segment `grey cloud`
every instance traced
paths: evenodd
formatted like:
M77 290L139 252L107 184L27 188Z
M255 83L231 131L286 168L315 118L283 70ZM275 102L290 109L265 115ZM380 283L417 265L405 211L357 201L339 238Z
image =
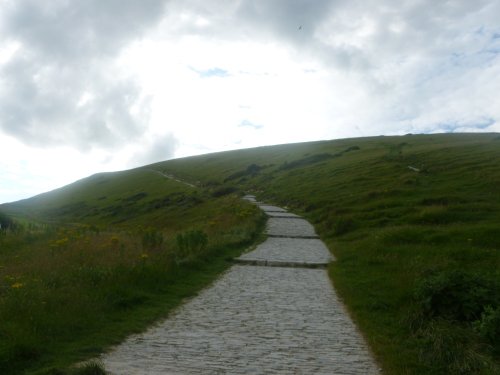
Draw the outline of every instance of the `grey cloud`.
M491 118L499 122L500 110L491 98L496 95L500 44L498 20L500 2L488 0L458 0L442 2L431 0L383 0L372 2L357 0L195 0L175 1L95 0L77 1L61 0L46 2L35 0L3 1L0 13L0 34L3 40L15 40L21 43L21 48L7 65L0 67L0 129L29 143L41 145L69 142L81 148L96 146L103 147L115 146L142 133L148 122L148 101L141 97L139 88L135 82L113 71L113 59L127 43L140 36L161 20L163 29L156 36L175 39L188 34L211 40L247 41L280 43L289 47L293 57L318 60L323 63L324 70L349 77L370 98L371 114L380 122L394 123L394 128L401 126L423 126L431 121L437 123L452 123L466 111L471 111L474 119ZM216 68L198 72L202 77L225 76L223 69ZM88 104L77 105L88 92L92 97ZM130 112L130 106L139 108L138 112ZM470 100L470 91L474 91L474 99Z
M315 1L305 0L277 0L273 1L259 0L253 1L247 0L241 2L236 16L254 25L254 30L258 30L258 28L265 28L288 39L301 44L308 41L308 37L312 36L318 24L320 24L325 17L327 17L338 1L326 0L319 0Z
M0 67L0 129L28 144L39 146L49 146L57 144L67 144L81 149L118 146L143 132L149 120L148 100L141 97L140 88L132 79L118 73L114 64L114 59L126 43L138 37L162 17L163 0L129 1L62 1L43 2L31 0L7 2L0 12L0 34L4 41L15 41L21 46L9 62Z
M97 146L107 147L115 145L139 134L147 124L148 116L147 101L141 101L138 87L131 80L123 79L114 80L104 66L88 60L86 65L71 66L60 69L55 65L48 63L40 65L35 57L15 57L0 72L4 84L0 90L0 129L16 137L28 144L39 146L48 146L60 144L74 145L81 149ZM141 109L138 114L131 114L130 107L138 102ZM81 102L86 94L89 98L87 104Z
M231 0L186 0L170 2L168 6L168 20L165 24L169 31L163 35L168 37L186 34L196 34L208 38L214 38L237 41L245 40L270 42L282 38L285 42L300 43L308 43L317 26L330 12L337 2L345 0L242 0L237 1ZM209 21L208 25L199 26L195 23L199 16ZM192 15L181 20L177 14Z
M82 56L113 56L127 42L132 38L139 37L144 30L153 23L161 18L165 0L144 0L140 1L130 0L93 0L79 1L61 0L48 2L35 0L18 0L7 3L3 11L3 27L0 31L9 34L11 38L20 40L39 55L50 57L53 60L66 63L71 59L81 60Z

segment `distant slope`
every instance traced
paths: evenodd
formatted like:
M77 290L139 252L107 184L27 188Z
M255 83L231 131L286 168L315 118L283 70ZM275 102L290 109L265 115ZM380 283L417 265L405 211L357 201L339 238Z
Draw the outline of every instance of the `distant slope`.
M145 216L155 218L159 211L174 203L187 205L200 201L199 190L168 178L155 171L148 168L140 168L131 170L118 172L97 174L83 179L61 188L20 201L0 206L0 210L15 216L31 217L35 219L48 221L83 222L98 224L117 224L132 220L139 217L144 220Z
M59 189L17 202L0 205L0 209L12 214L27 215L48 219L81 219L88 218L106 221L120 215L113 211L137 209L142 212L159 205L168 197L201 193L199 189L191 187L162 175L167 174L213 191L229 187L256 191L283 204L291 204L302 210L311 211L317 206L324 210L332 204L362 204L368 207L379 204L385 197L415 200L441 193L451 200L455 194L450 189L458 193L469 192L468 200L488 201L496 197L495 190L499 183L500 134L483 134L408 135L401 137L379 137L346 139L261 147L171 160L126 171L96 174Z
M273 198L284 204L293 204L297 207L310 210L316 205L325 208L324 204L337 204L361 203L370 205L389 197L399 196L413 200L417 200L440 193L448 196L468 191L471 195L466 199L486 201L496 198L495 190L499 183L500 134L442 134L438 135L409 135L401 137L378 137L337 140L255 148L180 159L154 164L148 167L164 172L171 173L190 181L198 181L202 184L213 187L228 185L237 186L242 189L252 189L262 192L268 198Z

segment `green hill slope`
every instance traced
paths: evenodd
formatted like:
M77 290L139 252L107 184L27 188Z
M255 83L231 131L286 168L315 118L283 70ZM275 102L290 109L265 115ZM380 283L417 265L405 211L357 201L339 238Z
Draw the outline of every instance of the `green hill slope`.
M0 206L2 210L13 215L28 217L39 220L56 222L60 221L99 224L139 223L147 219L154 223L158 217L157 212L163 208L181 205L189 206L198 203L202 200L202 194L200 190L170 179L152 170L145 168L126 171L96 174L59 189L22 201Z
M54 191L22 201L0 206L0 220L5 223L0 230L0 347L0 374L56 374L76 373L69 366L73 363L97 356L104 349L145 328L166 315L185 298L195 294L231 265L229 261L253 243L262 231L263 215L257 208L235 196L228 195L213 197L205 190L186 185L146 168L95 175ZM1 210L13 217L15 222L3 215Z
M256 193L260 199L287 206L309 218L338 259L329 270L335 285L362 329L386 372L395 374L408 373L423 374L498 373L500 338L500 193L500 136L496 134L447 134L443 135L415 135L350 139L258 148L176 160L157 164L151 167L210 187L215 190L237 189Z
M500 193L500 134L444 134L347 139L265 147L218 153L167 161L124 172L96 175L55 191L21 202L0 206L0 210L21 217L31 217L47 221L61 221L123 227L131 227L149 222L158 228L177 228L178 222L203 223L206 232L214 212L229 211L237 204L233 194L254 193L261 200L286 206L310 219L337 258L329 270L332 280L367 339L387 374L498 373L500 347ZM216 220L221 230L234 219ZM165 174L193 184L196 188L165 177Z

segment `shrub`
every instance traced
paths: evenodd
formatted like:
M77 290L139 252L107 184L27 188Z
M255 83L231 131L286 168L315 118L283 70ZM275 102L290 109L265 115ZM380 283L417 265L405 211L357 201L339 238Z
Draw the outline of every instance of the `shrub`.
M5 214L1 212L0 213L0 230L5 230L9 228L13 228L14 226L14 222L10 217Z
M481 315L481 319L475 322L474 326L482 338L488 341L497 347L500 347L500 307L494 308L490 306L487 306Z
M224 186L213 191L211 195L212 195L212 197L216 198L231 194L236 192L239 190L235 187L231 186Z
M425 278L417 287L415 291L415 296L417 305L424 317L430 318L437 317L460 321L467 321L471 322L480 318L487 306L497 306L500 300L499 295L498 283L493 280L475 273L468 273L458 270L454 270L431 275Z
M483 346L475 333L465 327L458 326L452 322L441 319L431 321L419 334L424 344L420 351L420 357L423 362L427 364L441 374L498 374L498 367L496 363L484 353Z

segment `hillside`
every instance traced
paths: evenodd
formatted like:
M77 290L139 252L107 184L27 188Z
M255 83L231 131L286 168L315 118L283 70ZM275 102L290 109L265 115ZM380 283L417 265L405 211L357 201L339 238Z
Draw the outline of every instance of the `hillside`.
M22 201L0 207L0 221L5 224L0 231L0 362L0 374L78 374L70 365L96 356L106 348L117 343L132 333L141 331L166 315L187 297L194 295L230 266L229 261L255 242L262 230L264 216L256 207L232 195L212 197L208 191L187 185L145 168L128 171L95 175L54 191Z
M259 199L287 206L311 220L338 260L330 266L329 272L335 286L372 347L386 374L494 373L498 370L500 347L500 230L500 134L445 134L347 139L265 147L218 153L167 161L124 172L95 175L58 190L23 201L1 206L0 210L15 216L51 222L61 221L127 227L150 220L158 228L174 227L179 220L213 220L202 210L214 210L220 200L231 199L244 192L256 194ZM165 176L172 176L196 186L191 187Z
M387 373L497 373L499 360L500 314L499 304L500 258L500 134L447 134L443 135L415 135L350 139L268 147L176 160L157 164L151 167L218 189L234 188L255 193L261 199L290 207L311 220L338 260L329 269L333 282L366 335Z

